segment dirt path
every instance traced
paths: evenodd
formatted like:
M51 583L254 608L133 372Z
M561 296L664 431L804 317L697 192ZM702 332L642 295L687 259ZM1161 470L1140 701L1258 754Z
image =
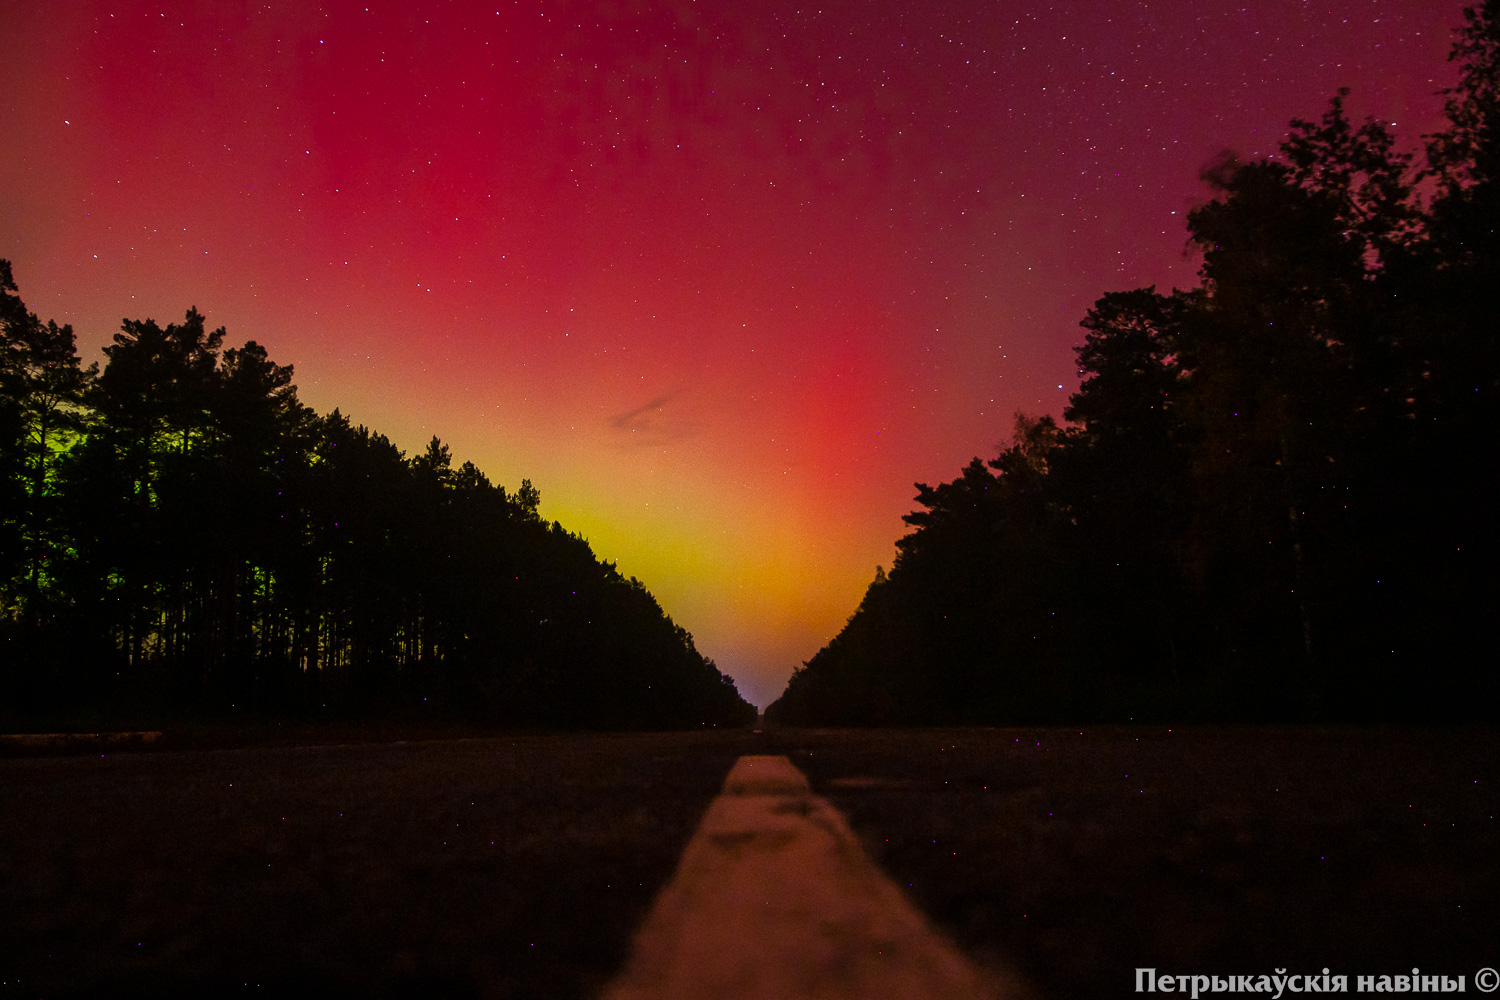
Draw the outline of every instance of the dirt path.
M844 1000L988 1000L1019 995L977 969L934 930L898 888L869 860L840 814L811 790L805 777L783 756L753 755L739 758L684 853L673 880L663 889L636 938L630 963L605 995L605 1000Z
M807 813L823 798L843 815L859 846L971 962L992 973L1013 968L1051 1000L1134 994L1134 970L1229 975L1293 972L1466 974L1500 963L1500 746L1492 731L1391 729L1111 728L515 736L319 746L300 738L285 746L0 758L0 996L190 996L252 984L332 996L595 997L626 965L631 943L737 758L784 755L808 778Z

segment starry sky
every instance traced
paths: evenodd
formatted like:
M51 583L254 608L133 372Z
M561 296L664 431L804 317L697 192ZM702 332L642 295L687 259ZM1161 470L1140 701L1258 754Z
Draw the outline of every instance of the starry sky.
M236 344L254 338L295 369L301 399L324 413L335 407L417 452L434 433L509 489L528 477L542 490L542 508L646 585L751 700L763 705L844 624L879 563L889 567L917 481L941 482L1008 440L1016 411L1059 414L1076 382L1077 321L1104 291L1195 283L1182 217L1206 195L1197 173L1226 148L1244 157L1273 154L1291 117L1318 118L1336 87L1351 86L1350 111L1392 122L1406 146L1441 126L1439 90L1454 80L1445 55L1462 6L1428 0L988 0L670 0L315 3L311 2L0 2L0 246L33 310L76 327L84 360L96 360L124 317L175 321L194 304Z

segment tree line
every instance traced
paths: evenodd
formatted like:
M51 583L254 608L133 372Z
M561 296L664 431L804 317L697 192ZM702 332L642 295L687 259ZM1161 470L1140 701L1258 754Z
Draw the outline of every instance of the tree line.
M146 709L193 713L237 711L318 716L423 711L502 723L610 727L673 727L745 723L756 712L639 582L596 558L585 540L540 516L539 493L527 479L511 493L467 461L458 467L437 437L410 459L388 439L338 412L320 416L298 400L291 365L279 365L253 340L235 348L194 309L178 324L126 319L99 365L81 366L72 328L42 321L24 306L8 261L0 261L0 711L14 718Z
M1226 155L1203 172L1214 197L1187 215L1188 234L1203 258L1198 286L1165 294L1151 287L1103 295L1082 321L1081 384L1058 422L1018 414L1013 441L991 462L973 461L952 481L919 490L891 573L880 570L842 632L800 669L766 716L785 722L874 724L1083 719L1495 719L1499 694L1496 435L1500 424L1500 1L1466 12L1450 57L1461 77L1445 94L1446 130L1426 138L1424 157L1401 151L1385 123L1349 120L1340 90L1319 121L1294 120L1278 157L1248 163Z

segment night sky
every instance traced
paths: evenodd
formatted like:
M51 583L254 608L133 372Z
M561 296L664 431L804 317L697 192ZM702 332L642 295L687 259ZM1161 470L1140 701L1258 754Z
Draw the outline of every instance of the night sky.
M1077 320L1104 291L1195 283L1182 217L1205 193L1197 173L1225 147L1245 157L1273 154L1291 117L1317 118L1337 86L1351 86L1350 110L1392 122L1408 148L1438 126L1450 33L1461 6L1427 0L1075 2L621 2L361 3L2 3L0 7L0 246L33 310L76 327L85 361L96 360L123 317L176 321L194 304L236 344L254 338L295 369L301 399L323 412L337 408L417 452L434 433L508 489L527 476L541 489L544 510L644 583L751 700L765 705L852 613L878 563L889 567L917 481L944 481L1009 438L1015 411L1058 414L1076 385Z

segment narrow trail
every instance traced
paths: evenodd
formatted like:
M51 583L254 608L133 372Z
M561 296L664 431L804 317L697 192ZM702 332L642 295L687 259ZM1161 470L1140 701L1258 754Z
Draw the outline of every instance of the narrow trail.
M839 811L812 791L806 778L785 756L740 756L683 854L679 866L636 935L629 964L605 992L605 1000L685 1000L710 996L730 1000L797 1000L801 998L909 998L913 1000L996 998L1018 994L977 969L940 935L866 855Z

